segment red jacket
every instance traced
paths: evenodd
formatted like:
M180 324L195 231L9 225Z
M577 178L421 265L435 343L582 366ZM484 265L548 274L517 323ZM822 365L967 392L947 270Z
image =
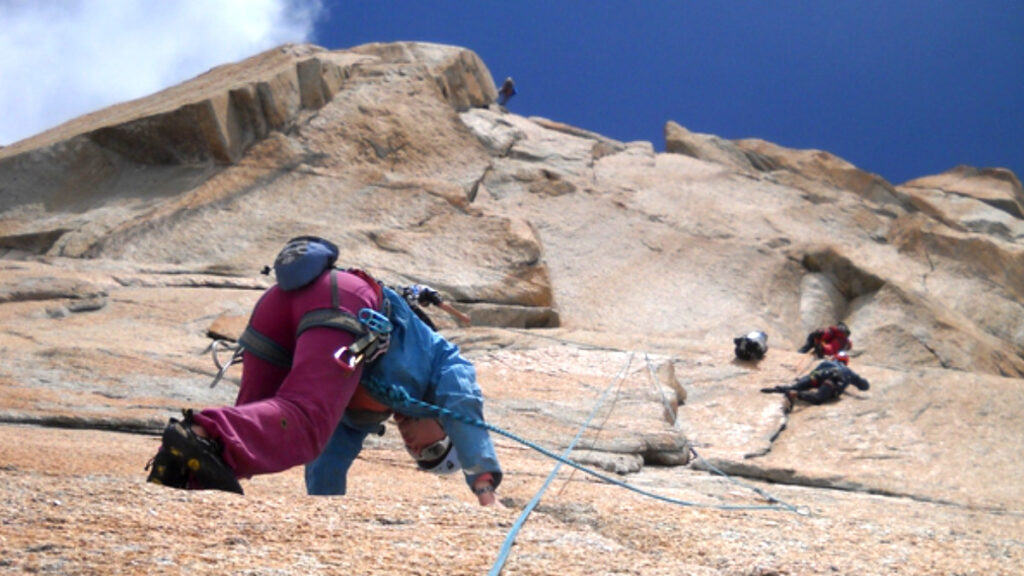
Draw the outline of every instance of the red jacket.
M826 357L835 356L841 351L850 349L852 346L852 342L844 332L835 326L831 326L821 331L820 335L816 338L817 349L820 350L821 354Z

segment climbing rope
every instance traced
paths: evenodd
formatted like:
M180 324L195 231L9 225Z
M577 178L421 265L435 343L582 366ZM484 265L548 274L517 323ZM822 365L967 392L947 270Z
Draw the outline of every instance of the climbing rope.
M603 430L607 421L611 416L615 409L615 402L613 401L612 405L608 410L603 420L596 429L597 432L591 440L590 445L591 450L597 443L598 437ZM628 361L623 373L617 379L618 385L615 395L615 400L617 401L621 388L629 369L632 364L634 353L630 353ZM573 469L566 481L562 486L556 496L560 497L564 491L570 484L575 476L576 470ZM609 392L615 384L614 380L612 384L609 388ZM589 428L589 419L586 425Z
M497 576L501 571L505 563L520 529L534 508L540 501L544 493L556 477L564 463L559 461L553 469L537 493L524 509L510 530L495 562L488 576ZM581 426L579 430L561 456L567 458L600 409L610 391L625 378L632 363L633 357L631 353L624 368L604 391L588 417Z
M533 442L480 420L410 397L405 390L395 386L390 386L369 379L365 384L395 408L403 406L418 407L436 416L445 416L501 435L541 453L560 463L551 474L556 473L563 464L595 477L607 483L621 487L644 496L680 506L726 510L787 510L801 514L805 512L754 486L738 481L715 467L690 447L692 454L703 462L708 468L735 484L760 494L770 505L726 505L702 504L659 495L633 486L584 466L568 458L579 437L594 417L592 413L564 454L559 455ZM218 372L209 387L214 388L232 365L240 362L244 350L236 344L221 340L215 340L209 348ZM677 418L656 379L650 358L645 351L644 356L651 382L658 389L666 409L672 417L673 428L678 426ZM602 399L595 408L595 412L611 388L622 380L631 365L634 354L631 353L626 367L603 394ZM218 352L221 347L233 352L227 363L221 363Z
M736 479L717 468L690 446L690 451L693 456L714 473L724 478L732 484L748 489L756 493L769 502L776 502L790 510L805 515L809 512L804 508L799 508L788 504L760 488ZM652 361L645 351L645 360L652 385L658 390L664 406L671 416L672 427L678 430L678 418L675 409L671 407L662 387L657 380Z
M410 397L404 389L396 386L389 386L369 377L365 383L371 393L376 395L378 399L398 410L406 406L419 409L439 418L448 418L490 431L524 445L548 457L608 483L647 497L668 503L686 507L713 509L730 511L743 510L786 510L800 514L797 508L773 497L769 499L769 504L761 505L702 504L661 495L634 486L587 467L564 456L555 453L531 441L505 430L472 417Z
M659 393L664 407L670 417L673 428L677 428L678 425L676 409L670 405L662 387L658 382L653 368L653 364L645 350L644 356L648 373L652 384Z

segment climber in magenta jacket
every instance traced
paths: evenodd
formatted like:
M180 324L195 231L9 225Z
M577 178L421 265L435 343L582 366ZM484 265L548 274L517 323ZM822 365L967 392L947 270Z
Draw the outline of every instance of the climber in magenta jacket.
M443 473L463 468L468 485L483 506L496 502L494 492L503 477L487 430L404 406L390 406L381 391L396 385L412 398L435 404L468 418L483 421L483 402L472 365L461 356L457 348L424 324L399 295L360 271L329 269L298 289L286 290L278 284L267 290L254 308L248 328L240 343L244 347L242 381L235 405L185 412L184 420L171 419L163 434L161 449L149 464L149 481L178 488L217 489L243 493L237 479L282 471L305 463L307 487L310 494L344 494L345 476L368 434L381 432L388 417L394 415L408 450L421 469ZM393 328L379 356L346 366L335 358L340 349L356 345L356 335L331 325L309 321L311 312L338 311L356 317L361 311L386 309Z

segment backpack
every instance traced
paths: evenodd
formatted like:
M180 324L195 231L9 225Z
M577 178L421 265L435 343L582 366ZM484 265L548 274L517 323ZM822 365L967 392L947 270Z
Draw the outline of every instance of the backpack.
M333 267L339 256L339 248L329 241L315 236L301 236L289 240L277 256L273 264L273 270L278 284L284 291L294 291L306 286L318 277L326 270ZM269 268L264 268L264 273L269 275Z
M276 257L272 269L278 284L284 291L295 291L307 286L329 268L334 268L340 253L338 247L328 240L314 236L299 236L288 241ZM402 294L416 315L429 327L436 332L438 327L420 306L433 304L439 306L443 303L438 292L427 286L417 284L399 288L392 288L397 292ZM361 270L351 269L347 271L363 275L370 283L382 284ZM264 267L263 274L269 275L271 267Z
M740 337L734 338L735 352L736 357L741 360L759 360L763 358L767 351L767 335L762 331L754 331Z

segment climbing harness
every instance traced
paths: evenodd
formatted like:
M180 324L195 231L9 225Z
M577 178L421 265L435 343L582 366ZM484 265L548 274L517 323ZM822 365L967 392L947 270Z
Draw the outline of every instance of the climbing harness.
M341 309L322 309L312 311L303 317L297 330L297 334L315 326L328 326L344 330L360 336L353 344L340 347L333 355L338 365L347 372L353 371L361 362L371 361L386 351L390 333L393 328L389 319L384 314L364 307L355 318ZM218 371L210 385L211 389L221 381L231 366L241 362L244 352L248 351L273 364L286 367L291 365L291 355L278 345L249 326L236 344L224 339L215 340L210 348L213 361ZM232 355L226 363L221 362L219 355L221 349L232 350Z
M358 364L371 362L387 351L390 344L390 334L393 328L389 319L390 303L382 297L382 307L380 311L364 308L354 315L340 308L340 297L338 291L337 270L331 269L332 307L311 310L300 319L296 332L296 338L309 329L316 327L328 327L348 332L356 338L354 342L335 351L335 361L347 372L353 371ZM212 347L214 362L219 371L210 387L216 386L231 365L240 362L243 352L249 352L269 363L284 368L290 368L292 361L291 353L271 339L258 331L250 323L234 345L222 339L215 341ZM217 355L219 348L230 348L235 352L228 363L222 364ZM348 272L366 275L356 269Z

